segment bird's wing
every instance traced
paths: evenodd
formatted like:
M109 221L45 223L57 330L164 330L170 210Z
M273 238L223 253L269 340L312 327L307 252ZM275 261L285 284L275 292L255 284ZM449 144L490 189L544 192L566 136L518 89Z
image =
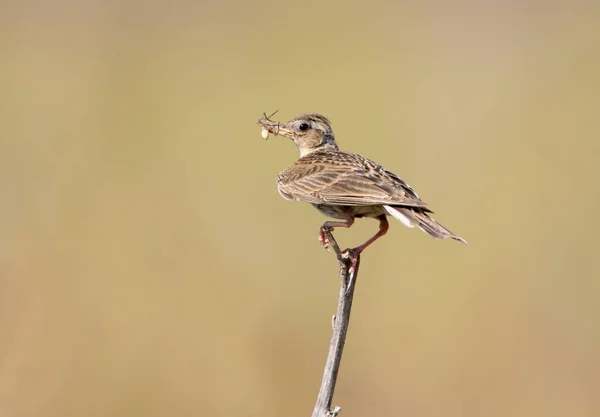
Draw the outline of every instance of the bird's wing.
M328 158L314 158L310 160L299 160L296 164L282 172L278 177L278 186L280 194L286 199L310 202L316 204L345 205L349 206L378 205L383 204L425 208L426 205L403 180L369 160L355 155L361 159L356 161L332 160Z

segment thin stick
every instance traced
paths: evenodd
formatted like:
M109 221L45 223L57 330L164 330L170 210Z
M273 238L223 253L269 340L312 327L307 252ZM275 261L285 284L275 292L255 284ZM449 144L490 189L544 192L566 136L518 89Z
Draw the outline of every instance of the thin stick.
M341 251L337 243L330 230L325 229L324 232L340 264L341 285L337 311L333 321L333 333L321 385L312 417L330 417L335 416L340 412L341 408L336 406L332 411L331 406L342 355L349 323L354 291L360 262L360 255L358 255L353 273L349 275L349 270L355 256L351 251Z

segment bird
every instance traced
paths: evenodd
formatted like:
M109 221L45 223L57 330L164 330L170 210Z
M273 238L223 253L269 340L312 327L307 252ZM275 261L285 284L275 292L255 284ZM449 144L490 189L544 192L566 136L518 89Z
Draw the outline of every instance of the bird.
M291 166L280 172L277 177L278 191L284 199L311 203L321 213L337 221L327 221L320 227L319 242L328 250L329 242L325 232L341 227L350 229L356 218L376 218L379 222L379 229L376 234L360 245L350 250L356 260L365 249L387 233L389 228L387 217L391 216L411 228L416 227L435 238L442 239L452 239L467 244L465 240L435 221L429 214L433 213L412 188L400 177L376 163L358 154L340 151L330 121L327 117L317 113L303 113L285 123L276 123L271 120L272 115L268 116L263 113L257 124L262 127L262 135L266 140L270 134L283 136L292 140L300 152L300 158Z

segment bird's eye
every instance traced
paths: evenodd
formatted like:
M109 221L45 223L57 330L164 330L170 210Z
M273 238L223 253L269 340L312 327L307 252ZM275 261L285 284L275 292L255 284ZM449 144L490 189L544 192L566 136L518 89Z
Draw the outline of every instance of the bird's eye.
M307 123L303 123L299 126L299 130L302 131L307 131L310 127L311 126Z

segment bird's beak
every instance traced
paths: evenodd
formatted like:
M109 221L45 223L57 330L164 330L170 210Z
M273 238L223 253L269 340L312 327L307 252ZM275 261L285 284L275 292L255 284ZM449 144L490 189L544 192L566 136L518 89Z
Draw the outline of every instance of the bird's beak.
M293 131L291 129L287 128L285 124L278 124L273 126L274 131L270 131L275 135L280 135L293 139L294 135Z
M272 121L265 115L258 120L257 124L269 133L275 135L275 136L280 135L285 136L289 138L293 138L293 132L291 129L287 128L286 124L277 123Z

